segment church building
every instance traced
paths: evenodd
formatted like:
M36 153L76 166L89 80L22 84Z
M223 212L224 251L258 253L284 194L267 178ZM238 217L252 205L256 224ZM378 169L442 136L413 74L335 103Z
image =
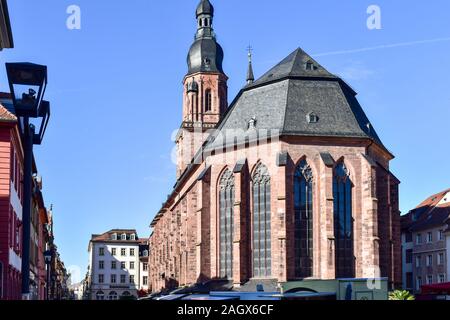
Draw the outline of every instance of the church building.
M167 200L152 222L153 233L150 238L149 284L154 292L216 279L227 280L237 289L253 281L271 281L278 284L308 279L325 280L345 278L388 278L391 287L401 286L401 244L400 237L399 180L390 172L390 161L395 158L383 143L357 100L355 91L341 78L332 74L301 49L297 49L258 79L254 77L250 55L247 82L232 102L228 103L227 77L223 69L224 51L217 42L213 28L214 8L208 0L202 0L196 9L197 33L188 54L188 71L184 79L181 127L177 136L177 181Z

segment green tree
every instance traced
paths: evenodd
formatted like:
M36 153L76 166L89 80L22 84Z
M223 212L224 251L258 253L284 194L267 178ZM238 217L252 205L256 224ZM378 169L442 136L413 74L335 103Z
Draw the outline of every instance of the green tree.
M389 295L389 300L402 300L404 301L409 300L407 301L415 300L415 298L409 291L403 290L398 290L391 292Z

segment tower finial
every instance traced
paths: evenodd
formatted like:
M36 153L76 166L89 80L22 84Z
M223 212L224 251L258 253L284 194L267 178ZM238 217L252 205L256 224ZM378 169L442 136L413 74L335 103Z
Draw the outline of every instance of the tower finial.
M247 80L246 78L247 84L250 84L254 82L255 78L254 79L254 74L252 64L252 53L253 49L250 44L248 48L248 56L249 62L247 76Z

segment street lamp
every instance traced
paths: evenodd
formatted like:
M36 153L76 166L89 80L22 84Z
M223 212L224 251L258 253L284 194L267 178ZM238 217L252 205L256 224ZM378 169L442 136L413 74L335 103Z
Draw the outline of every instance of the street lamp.
M47 267L47 284L46 289L47 287L46 298L48 300L50 300L50 265L52 261L53 255L53 254L51 250L49 250L44 252L44 257L45 263Z
M28 63L6 63L6 69L15 113L18 118L18 124L24 151L24 167L23 190L24 199L23 204L23 209L22 270L22 291L23 299L28 300L30 297L30 241L32 200L33 148L33 144L41 144L50 116L50 104L43 99L47 84L47 66ZM30 121L30 119L41 119L38 130Z

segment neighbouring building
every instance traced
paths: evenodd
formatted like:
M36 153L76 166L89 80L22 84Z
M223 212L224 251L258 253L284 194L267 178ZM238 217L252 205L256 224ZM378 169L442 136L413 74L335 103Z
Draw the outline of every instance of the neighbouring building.
M213 29L214 9L209 0L202 0L196 10L197 33L188 54L188 71L183 82L182 124L176 139L177 149L177 183L152 222L153 233L150 238L150 283L152 292L217 279L225 279L241 290L254 287L254 280L272 283L274 287L287 282L308 279L365 278L384 277L389 279L391 287L401 287L401 254L399 196L399 180L390 172L390 162L394 157L382 142L357 100L355 91L340 78L332 74L301 49L297 49L255 81L250 57L246 84L229 106L227 95L227 77L223 69L224 51L218 43Z
M0 178L2 198L3 204L0 208L0 218L2 222L0 226L0 299L15 300L21 299L21 293L22 235L23 188L21 182L23 178L23 152L21 140L13 105L9 93L0 93L0 148L1 158L0 169L3 173ZM32 300L44 300L47 296L47 266L45 265L44 254L51 246L53 239L51 232L51 212L47 210L42 192L43 188L42 179L38 174L36 163L33 158L33 178L32 207L30 231L30 294Z
M422 286L449 282L449 265L448 261L450 244L449 224L450 214L450 188L437 194L431 196L401 218L402 230L403 276L403 288L416 293L420 292Z
M141 281L145 279L145 275L140 272L145 268L141 265L149 258L145 258L146 250L148 256L148 239L139 239L136 230L115 229L99 235L92 235L89 245L89 261L88 272L85 282L85 292L90 300L117 300L127 298L138 298L138 292L146 287Z
M142 296L148 295L149 291L149 271L148 273L149 267L149 243L148 239L142 239L139 248L139 285L138 289L139 289L138 293Z

